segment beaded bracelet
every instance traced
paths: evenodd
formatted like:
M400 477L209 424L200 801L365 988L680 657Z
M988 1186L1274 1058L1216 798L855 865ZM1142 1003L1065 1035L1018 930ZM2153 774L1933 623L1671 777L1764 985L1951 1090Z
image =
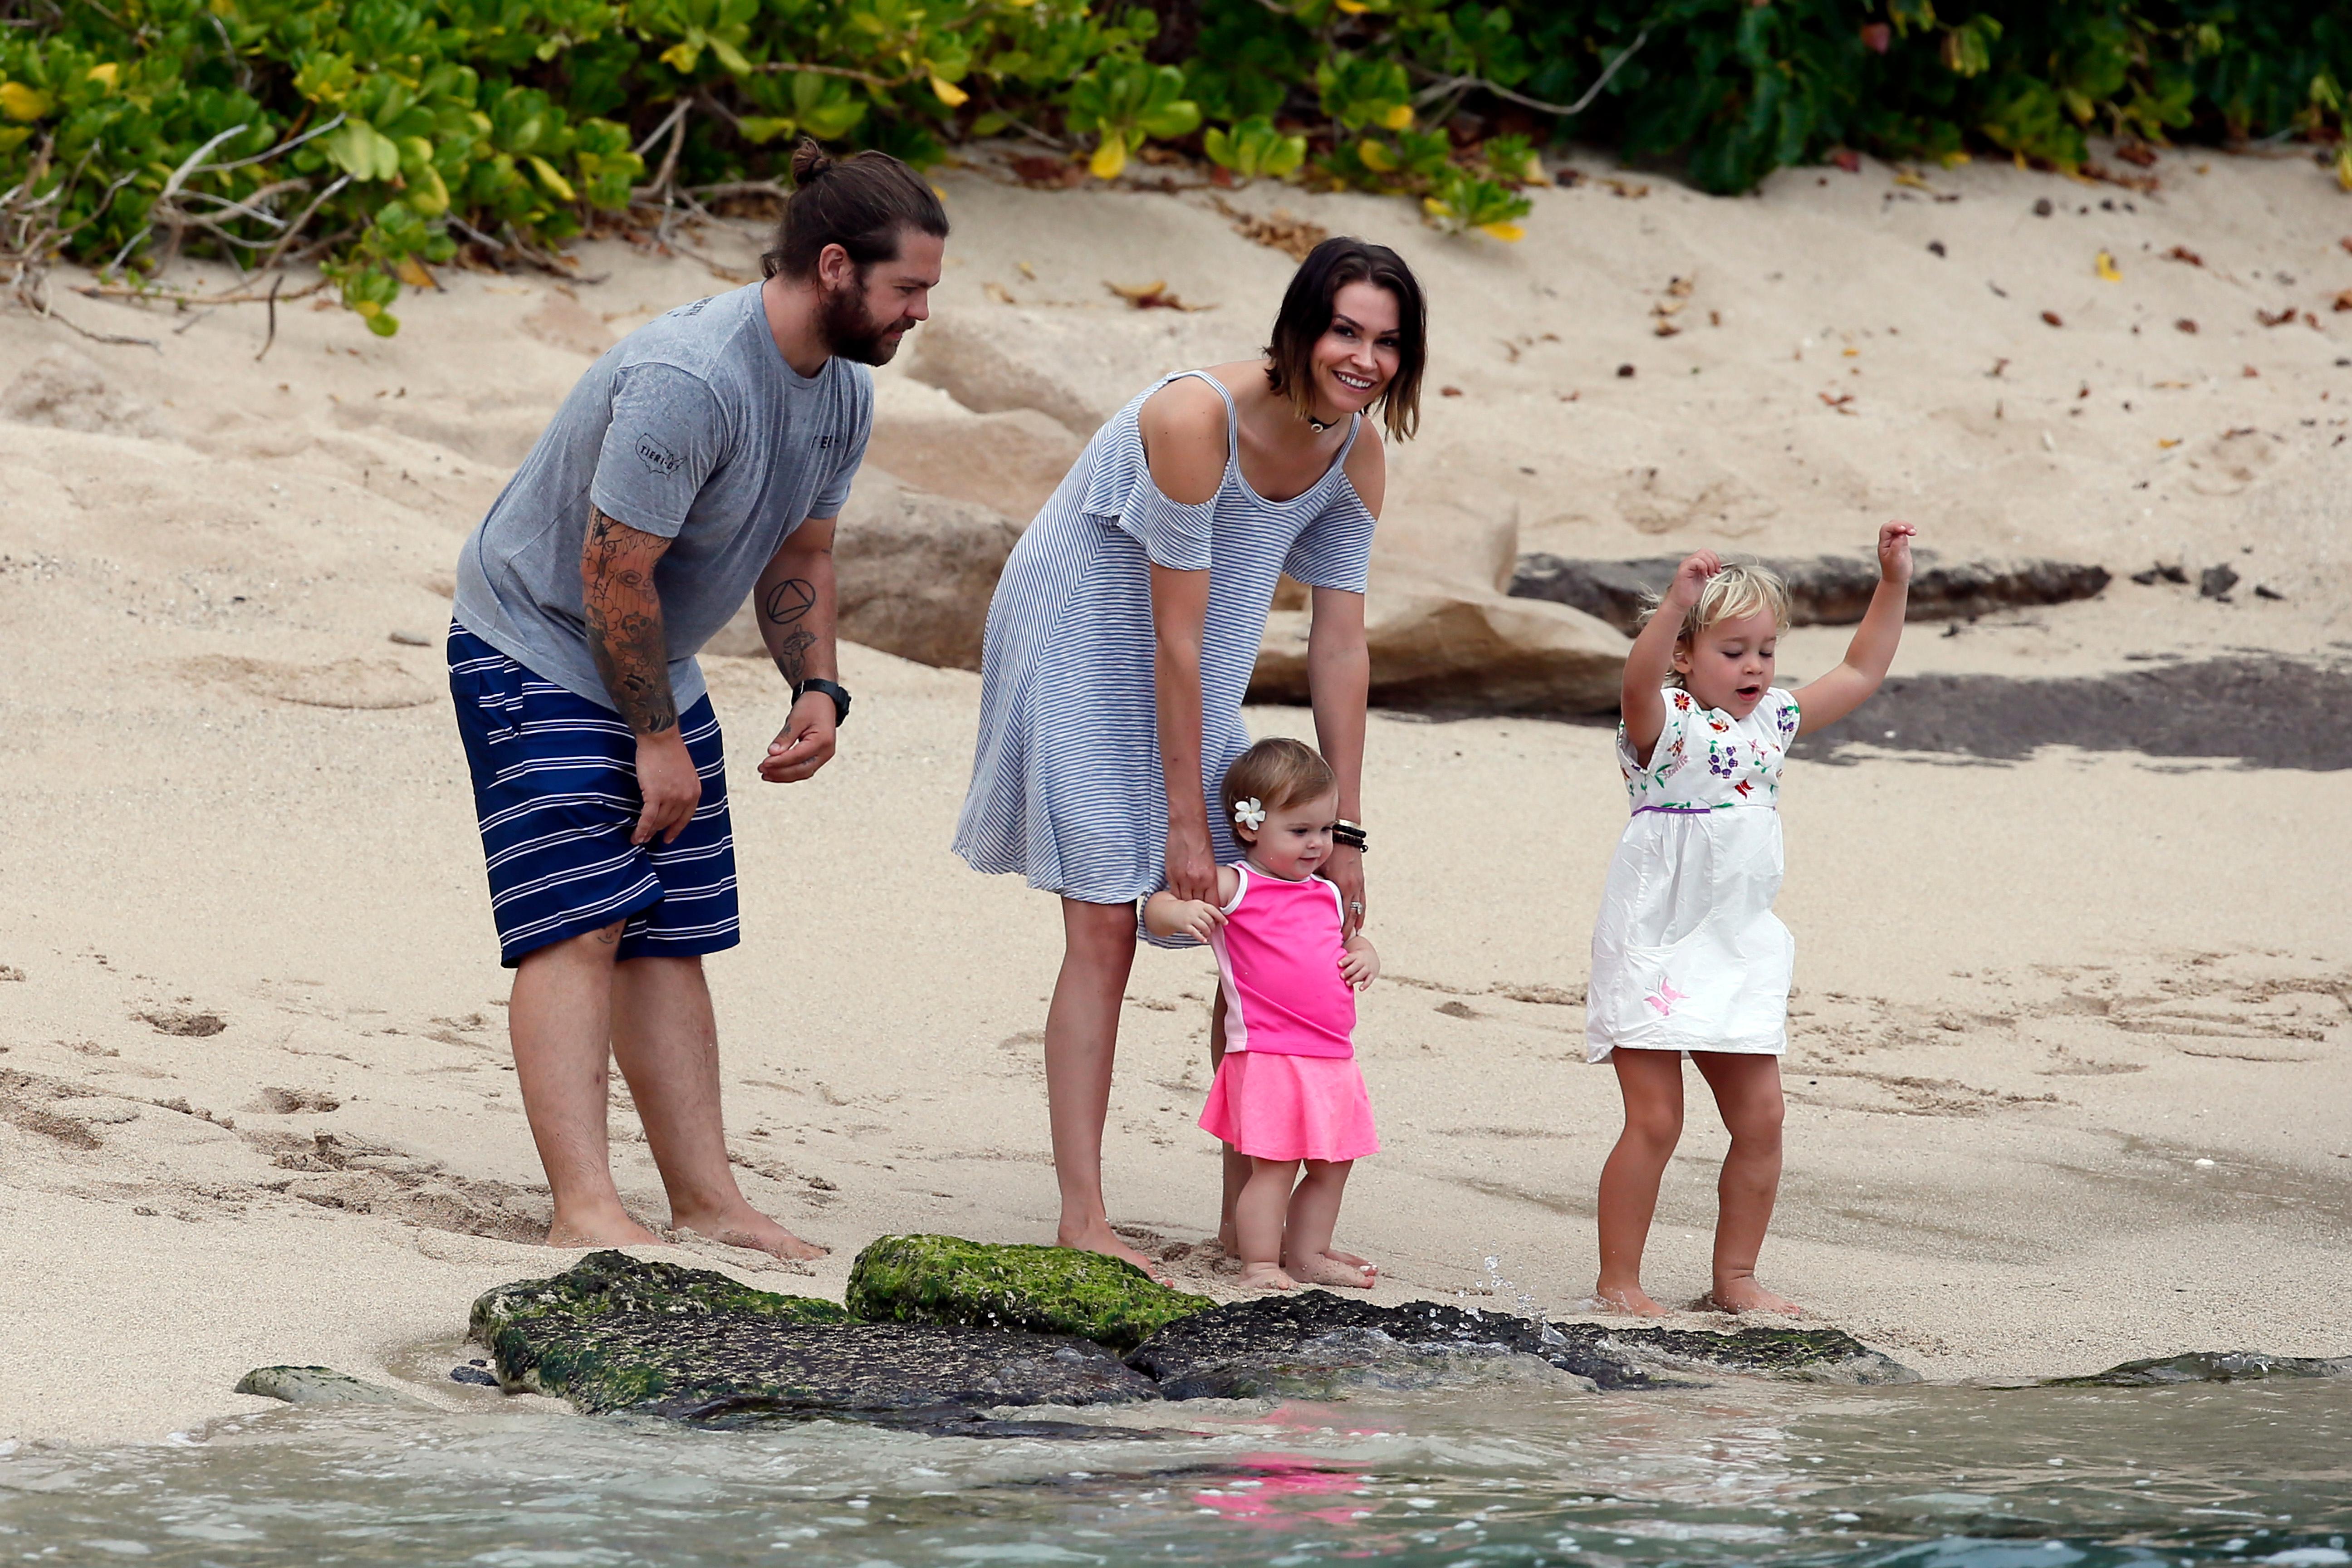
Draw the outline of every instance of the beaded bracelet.
M1367 851L1366 831L1362 825L1345 819L1338 819L1334 826L1334 842L1362 853Z

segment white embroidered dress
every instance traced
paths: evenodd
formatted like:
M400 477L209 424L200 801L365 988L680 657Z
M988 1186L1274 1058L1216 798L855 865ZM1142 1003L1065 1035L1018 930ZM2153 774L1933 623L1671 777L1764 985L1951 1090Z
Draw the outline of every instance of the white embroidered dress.
M1794 939L1771 910L1783 875L1782 833L1776 802L1787 748L1799 728L1799 706L1788 690L1770 689L1745 721L1703 706L1679 687L1664 689L1667 719L1645 768L1633 754L1621 724L1617 750L1634 812L1614 853L1592 942L1588 1006L1588 1061L1606 1061L1616 1047L1780 1055L1784 1049Z

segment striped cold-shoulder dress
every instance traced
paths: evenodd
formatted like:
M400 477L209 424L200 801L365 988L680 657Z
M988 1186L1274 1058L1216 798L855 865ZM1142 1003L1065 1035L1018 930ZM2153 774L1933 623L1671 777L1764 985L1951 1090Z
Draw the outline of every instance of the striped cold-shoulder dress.
M1224 772L1250 744L1240 714L1280 574L1310 586L1364 591L1375 522L1343 469L1361 426L1355 416L1339 454L1314 487L1284 503L1260 498L1241 475L1233 395L1206 372L1186 371L1148 387L1099 430L1010 556L993 596L985 633L982 707L973 774L953 848L982 872L1024 874L1032 886L1092 903L1132 902L1163 885L1168 809L1158 748L1149 564L1211 573L1202 649L1203 790L1213 802ZM1159 491L1149 472L1137 420L1143 403L1166 384L1187 374L1210 382L1228 405L1228 458L1217 494L1198 505L1175 503ZM1240 858L1229 825L1211 812L1212 840L1220 864Z

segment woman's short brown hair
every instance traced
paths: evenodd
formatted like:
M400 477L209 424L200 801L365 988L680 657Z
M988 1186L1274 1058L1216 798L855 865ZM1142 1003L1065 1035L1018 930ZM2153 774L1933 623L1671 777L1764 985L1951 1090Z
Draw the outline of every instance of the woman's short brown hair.
M1304 417L1313 416L1312 349L1331 323L1337 293L1349 283L1369 283L1390 292L1398 303L1399 368L1377 405L1389 437L1408 440L1417 428L1419 395L1425 359L1425 309L1421 287L1403 259L1391 248L1350 237L1333 237L1314 247L1287 286L1265 353L1270 389L1288 398Z
M1312 748L1289 738L1269 738L1255 743L1227 770L1220 795L1225 821L1233 825L1234 805L1241 801L1255 800L1266 811L1283 809L1318 798L1336 788L1336 775L1328 763Z

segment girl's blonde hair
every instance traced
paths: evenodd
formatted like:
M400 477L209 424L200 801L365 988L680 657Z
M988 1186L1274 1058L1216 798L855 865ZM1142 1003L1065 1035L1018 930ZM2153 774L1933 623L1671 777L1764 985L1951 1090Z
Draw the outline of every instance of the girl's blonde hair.
M1693 647L1697 633L1727 621L1741 619L1769 609L1778 626L1785 628L1790 620L1790 603L1788 586L1780 575L1758 563L1727 563L1707 580L1697 600L1685 613L1676 636L1676 647ZM1648 603L1640 623L1645 627L1664 604L1664 593L1644 594ZM1669 683L1682 685L1680 673L1669 670Z
M1220 793L1224 822L1232 825L1236 803L1255 798L1265 811L1283 809L1318 798L1336 788L1336 775L1328 763L1314 749L1289 738L1271 738L1255 742L1227 770Z

